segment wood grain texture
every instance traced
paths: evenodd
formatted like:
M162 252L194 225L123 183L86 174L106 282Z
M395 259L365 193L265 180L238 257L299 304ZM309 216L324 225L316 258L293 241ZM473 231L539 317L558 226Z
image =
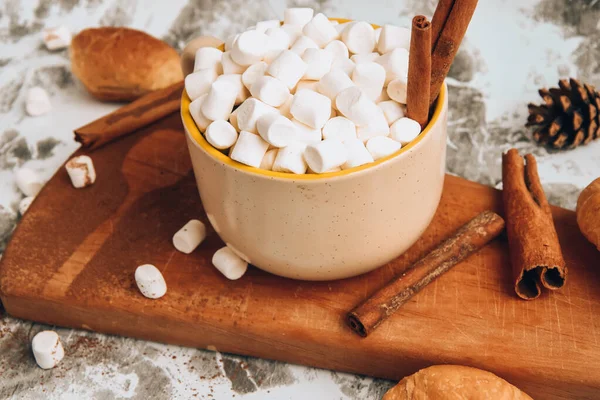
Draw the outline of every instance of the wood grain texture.
M73 189L63 168L59 171L38 196L14 234L0 265L0 296L7 312L13 316L47 323L202 348L213 346L222 351L249 355L399 380L431 364L454 363L489 370L519 387L536 399L594 399L600 392L600 278L597 250L579 233L573 212L553 207L555 223L571 278L563 290L544 294L535 301L525 302L514 295L506 241L499 238L421 291L365 340L357 336L344 323L344 315L467 221L487 208L502 213L501 193L496 190L452 176L446 178L444 196L433 222L419 242L394 262L361 277L331 282L303 282L280 278L253 268L239 281L227 281L210 264L211 255L223 244L213 233L191 256L179 253L171 245L171 236L192 217L207 223L194 182L179 116L173 115L92 153L98 174L96 185L80 190ZM145 299L137 290L133 277L135 268L142 263L153 263L164 273L169 292L159 300Z

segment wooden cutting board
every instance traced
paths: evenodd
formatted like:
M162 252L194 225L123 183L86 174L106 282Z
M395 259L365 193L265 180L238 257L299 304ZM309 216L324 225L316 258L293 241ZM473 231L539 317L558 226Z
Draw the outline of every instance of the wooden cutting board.
M7 312L16 317L58 325L260 357L393 379L398 379L432 364L455 363L487 369L517 385L537 399L587 399L600 398L600 254L580 235L573 212L554 208L555 220L570 272L567 286L557 293L546 293L531 303L517 298L513 290L506 242L502 237L465 261L418 294L368 338L362 340L343 324L344 314L473 216L485 209L501 210L500 191L447 175L442 201L434 220L424 235L404 256L373 272L356 278L330 282L303 282L280 278L251 267L240 281L227 281L211 265L211 255L224 244L213 233L191 256L173 250L171 236L192 217L207 222L196 189L179 116L175 114L128 137L91 153L99 175L96 184L80 191L72 188L65 171L61 168L36 199L15 232L0 265L0 296ZM168 285L168 294L159 300L148 300L138 292L133 277L136 266L150 262L162 270Z

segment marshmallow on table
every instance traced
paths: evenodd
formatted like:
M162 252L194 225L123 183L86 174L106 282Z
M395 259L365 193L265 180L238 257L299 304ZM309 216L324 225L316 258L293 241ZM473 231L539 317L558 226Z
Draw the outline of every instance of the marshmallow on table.
M366 94L368 98L374 101L378 98L384 86L386 75L385 69L381 65L374 62L357 64L352 74L352 80L358 88L359 87Z
M296 25L303 26L312 20L314 13L313 8L289 8L284 10L284 25Z
M43 183L40 178L36 172L28 168L23 167L19 169L15 172L15 182L20 191L26 196L36 196L43 186Z
M356 64L369 63L373 62L380 57L380 54L376 52L371 52L373 53L356 54L349 58Z
M281 51L289 49L291 43L291 39L287 32L281 28L277 27L278 28L270 28L265 32L270 39L269 44L269 49L266 54L264 60L270 62L279 56Z
M290 44L292 44L296 42L298 38L302 36L302 30L303 26L301 25L296 25L284 24L279 28L283 31L289 36L289 40Z
M306 36L301 36L297 38L297 39L290 48L289 50L295 53L300 56L302 56L306 49L311 48L319 48L319 47L313 40Z
M355 167L375 161L361 140L357 139L350 139L343 142L347 152L347 161L342 165L342 169L347 169Z
M269 20L261 21L257 22L256 26L255 27L256 31L265 33L268 29L273 28L279 28L280 24L279 20L273 19L275 20Z
M318 81L314 80L302 80L300 81L299 81L295 88L294 93L303 89L314 91L318 91Z
M260 135L267 143L278 148L287 146L292 142L296 140L296 127L289 119L279 114L272 113L266 114L260 117L257 122L257 128Z
M342 41L338 40L334 40L327 45L324 49L325 50L332 53L334 60L347 59L349 56L349 52L347 47Z
M304 157L308 166L316 173L323 173L329 171L342 165L347 161L347 151L342 141L335 139L326 139L318 143L309 145L308 145L304 153Z
M382 110L377 107L370 120L368 124L361 126L357 127L357 136L361 141L365 142L373 137L380 136L388 136L390 133L390 128Z
M352 86L339 93L336 98L336 107L344 116L352 121L358 126L366 126L371 123L373 118L381 111L373 101L369 99L365 93L359 88L355 86Z
M211 86L211 88L202 104L201 109L204 116L212 121L220 119L227 120L232 111L238 95L239 89L234 83L225 81L215 81Z
M240 34L233 34L228 37L225 42L224 45L225 52L227 52L231 50L232 49L235 42L238 39L239 35Z
M319 13L312 18L311 21L306 24L303 29L303 33L311 39L321 48L325 47L329 43L340 36L334 26L330 22L328 18L323 14Z
M208 142L214 147L220 150L227 149L234 145L237 139L238 134L234 126L230 123L224 120L215 120L208 126L205 132L205 137Z
M349 51L355 54L364 54L373 52L376 42L374 28L369 23L362 21L353 22L343 30L341 34L342 40L346 45L348 47Z
M199 246L202 241L206 238L206 227L200 220L192 219L185 224L181 229L174 234L172 241L175 248L182 253L189 254Z
M39 116L48 113L52 107L47 92L43 88L39 87L31 87L27 92L25 104L25 109L28 115L33 116Z
M375 161L385 157L392 154L401 149L402 145L398 142L388 137L384 136L377 136L368 140L366 144L366 148L372 156Z
M256 134L246 131L241 131L237 141L233 147L230 154L230 158L243 164L254 167L259 167L264 156L268 149L269 144Z
M21 216L23 216L26 212L35 198L34 196L29 196L24 198L19 202L19 204L18 209Z
M82 154L81 156L77 156L71 159L65 164L65 168L70 178L72 185L76 188L83 188L92 185L96 179L96 173L91 157Z
M381 33L378 41L377 48L380 53L384 54L396 48L403 48L409 50L410 48L411 30L407 28L390 25L384 25L381 29Z
M336 139L343 142L348 139L357 139L357 134L356 125L350 120L342 116L338 116L333 118L332 118L326 122L322 129L322 135L324 140L331 139Z
M393 80L388 84L387 89L387 93L389 97L393 100L406 105L407 93L407 77L400 77Z
M267 73L283 82L290 90L293 89L304 74L306 70L306 64L298 54L288 50L284 50L271 64L267 70Z
M236 109L238 129L242 131L247 131L253 133L257 133L257 120L263 115L269 113L279 113L279 110L271 106L270 106L259 100L254 98L249 98Z
M195 55L194 72L204 70L210 69L214 70L218 74L222 74L223 70L221 61L223 56L223 52L217 48L209 47L201 47L196 51Z
M353 61L348 58L344 58L346 59L337 59L334 61L332 65L332 69L339 69L343 71L346 75L351 76L356 66L356 65Z
M292 118L292 122L296 128L296 141L306 144L317 143L322 140L322 134L321 129L315 129L304 124L303 123Z
M192 73L186 76L184 81L186 91L191 100L195 100L202 95L208 93L213 82L217 79L218 75L214 69L204 69Z
M268 63L262 61L248 67L242 75L242 81L245 87L249 90L251 89L253 83L260 77L264 75L268 67Z
M255 30L251 30L242 33L235 42L231 51L231 58L238 64L242 66L248 66L261 61L269 50L270 42L270 38L264 33Z
M322 49L309 48L305 50L302 56L302 60L306 63L307 67L303 79L310 80L319 80L327 73L331 70L333 59L333 55L332 53Z
M280 149L279 150L271 170L278 172L289 172L297 174L304 174L308 168L304 157L304 153L307 145L305 143L297 142L293 142L289 145Z
M275 149L268 150L265 154L263 158L259 167L261 169L268 170L272 170L273 165L276 157L278 153L278 148L273 148Z
M35 360L39 367L43 369L50 369L55 367L64 357L64 349L57 333L56 332L47 330L37 333L32 340L32 349Z
M394 122L390 128L390 134L391 138L401 143L403 146L406 145L416 138L421 132L421 128L420 124L416 121L406 117L403 117Z
M392 125L396 121L404 116L405 112L403 107L397 101L387 100L389 101L384 101L377 103L378 107L382 110L387 121L388 125Z
M321 129L330 117L331 111L331 101L328 97L314 91L306 90L299 90L294 96L290 111L293 117L297 120L315 129Z
M387 85L393 80L397 78L406 78L408 75L408 66L409 54L407 50L403 48L397 48L382 55L374 61L383 66L386 71L386 80L385 85Z
M237 255L233 250L226 246L215 252L212 258L212 262L216 269L224 275L227 279L236 280L242 277L245 273L249 264Z
M332 69L330 72L323 76L319 82L318 89L319 93L323 94L332 100L332 103L338 94L345 89L350 87L355 86L349 76L339 69Z
M137 267L134 275L137 286L143 296L152 299L157 299L161 297L166 293L167 289L166 283L162 274L154 265L146 264Z
M71 33L67 27L63 25L55 28L45 28L42 32L43 40L48 50L57 50L66 48L70 45L72 37Z
M262 76L257 78L251 88L250 92L252 96L273 107L280 107L289 97L290 91L286 85L280 80L270 76Z
M242 66L238 64L232 59L231 55L231 51L227 51L223 53L221 62L222 64L223 74L242 74L246 70L246 66Z
M205 117L201 110L202 105L207 97L206 93L190 103L189 108L190 113L199 130L204 132L212 121Z

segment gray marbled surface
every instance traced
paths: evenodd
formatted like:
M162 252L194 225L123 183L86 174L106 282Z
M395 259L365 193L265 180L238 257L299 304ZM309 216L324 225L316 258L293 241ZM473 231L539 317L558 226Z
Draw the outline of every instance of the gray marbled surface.
M98 103L89 96L70 73L68 51L48 52L41 42L40 29L65 24L74 32L93 25L125 25L142 29L181 49L188 39L205 33L225 37L263 19L281 18L285 6L306 5L330 15L406 26L416 12L432 15L436 0L312 0L302 1L266 0L247 1L205 0L3 0L0 5L0 253L19 220L17 205L22 196L14 184L13 169L27 165L48 179L76 147L71 130L114 109L115 105ZM448 154L447 164L449 172L493 186L499 186L501 152L513 146L537 155L542 181L552 203L573 209L580 190L600 174L600 141L571 151L552 152L536 145L523 125L527 115L526 103L538 100L536 90L543 86L555 86L559 78L572 76L600 87L600 2L593 0L482 0L449 77L450 103ZM0 321L0 399L83 399L151 398L162 399L189 398L222 399L379 399L392 382L268 361L58 328L67 356L57 368L45 372L37 367L31 354L30 341L34 334L49 327L4 317ZM23 112L26 89L39 84L49 91L54 110L43 117L31 118Z

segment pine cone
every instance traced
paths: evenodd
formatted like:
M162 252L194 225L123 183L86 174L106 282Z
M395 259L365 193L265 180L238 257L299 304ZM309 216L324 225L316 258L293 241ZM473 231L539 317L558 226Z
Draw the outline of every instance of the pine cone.
M573 78L568 81L564 79L559 81L559 88L540 89L539 93L546 104L537 105L528 104L529 114L527 125L534 127L533 138L538 142L557 149L565 149L574 148L582 144L586 144L600 137L600 93L592 86L587 84L583 85Z

